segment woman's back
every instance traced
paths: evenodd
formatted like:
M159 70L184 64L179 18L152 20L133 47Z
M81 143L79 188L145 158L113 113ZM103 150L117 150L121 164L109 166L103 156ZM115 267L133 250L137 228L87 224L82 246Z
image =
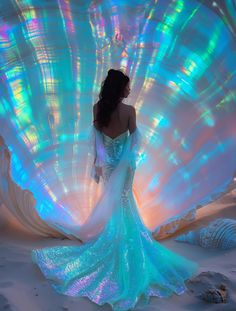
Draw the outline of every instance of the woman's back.
M119 103L116 109L112 112L109 124L108 126L102 128L102 132L106 135L112 138L116 138L117 137L128 130L129 130L130 134L135 130L136 126L136 115L135 108L132 106L121 103ZM97 105L96 103L93 107L94 125L98 130L97 120L96 122L97 110Z

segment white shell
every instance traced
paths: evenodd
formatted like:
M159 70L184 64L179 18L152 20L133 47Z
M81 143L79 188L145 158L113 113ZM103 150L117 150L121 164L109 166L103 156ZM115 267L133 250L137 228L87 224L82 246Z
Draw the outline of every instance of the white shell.
M219 218L209 223L208 227L204 227L194 231L190 231L187 233L179 236L175 239L176 241L185 242L192 244L199 245L205 248L213 248L228 249L232 248L236 246L236 220L232 219L224 218Z

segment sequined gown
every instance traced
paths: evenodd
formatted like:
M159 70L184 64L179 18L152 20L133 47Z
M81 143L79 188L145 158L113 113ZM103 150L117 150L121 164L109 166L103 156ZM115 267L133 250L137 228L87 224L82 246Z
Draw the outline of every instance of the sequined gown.
M101 305L108 303L115 311L127 310L146 305L149 301L150 296L167 297L175 293L181 295L186 289L184 281L197 274L198 264L169 250L154 239L140 217L132 191L132 187L135 169L130 168L127 173L120 203L120 208L116 209L97 238L81 245L50 247L32 250L32 259L39 267L44 275L58 293L71 296L82 296L87 297L95 303ZM103 179L105 185L111 173L119 161L123 145L128 136L128 131L113 139L102 133L104 145L109 156L105 166Z

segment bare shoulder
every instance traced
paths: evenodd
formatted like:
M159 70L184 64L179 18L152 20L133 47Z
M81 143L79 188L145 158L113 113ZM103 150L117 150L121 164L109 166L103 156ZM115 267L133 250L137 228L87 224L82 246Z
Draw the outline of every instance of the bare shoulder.
M135 108L133 106L129 105L123 103L122 106L125 111L129 114L130 114L135 111Z
M135 107L130 105L126 105L128 106L129 114L130 116L134 116L136 112Z
M136 118L136 112L135 107L130 105L124 104L123 105L123 111L126 116L128 116L128 120L132 120L130 119L135 120Z
M135 112L135 107L130 105L129 104L129 108L132 113Z

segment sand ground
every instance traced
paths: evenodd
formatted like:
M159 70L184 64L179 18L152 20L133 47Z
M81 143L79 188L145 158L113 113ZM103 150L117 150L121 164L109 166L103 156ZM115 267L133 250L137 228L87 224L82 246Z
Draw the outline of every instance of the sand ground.
M2 227L0 234L0 310L25 311L64 311L68 310L73 311L90 311L101 310L108 311L112 308L107 304L99 306L92 302L87 297L70 297L57 294L49 283L44 277L36 265L32 263L30 256L31 249L62 245L75 245L80 243L66 239L41 238L27 234L21 231L17 231L13 232L9 227ZM151 297L150 304L146 307L138 310L152 311L185 310L212 310L216 311L227 310L236 311L236 248L230 250L208 249L193 245L178 242L174 240L175 236L183 232L195 229L207 224L212 220L219 217L236 218L236 190L232 190L225 194L220 197L220 198L200 209L197 216L198 220L174 236L168 239L158 241L158 242L183 256L199 263L200 267L199 273L204 272L211 271L219 273L226 277L225 281L229 295L228 303L210 304L203 301L196 297L196 292L201 291L201 284L195 284L195 289L194 293L189 290L180 296L174 295L170 298L163 298ZM212 283L217 282L217 275L212 275Z

